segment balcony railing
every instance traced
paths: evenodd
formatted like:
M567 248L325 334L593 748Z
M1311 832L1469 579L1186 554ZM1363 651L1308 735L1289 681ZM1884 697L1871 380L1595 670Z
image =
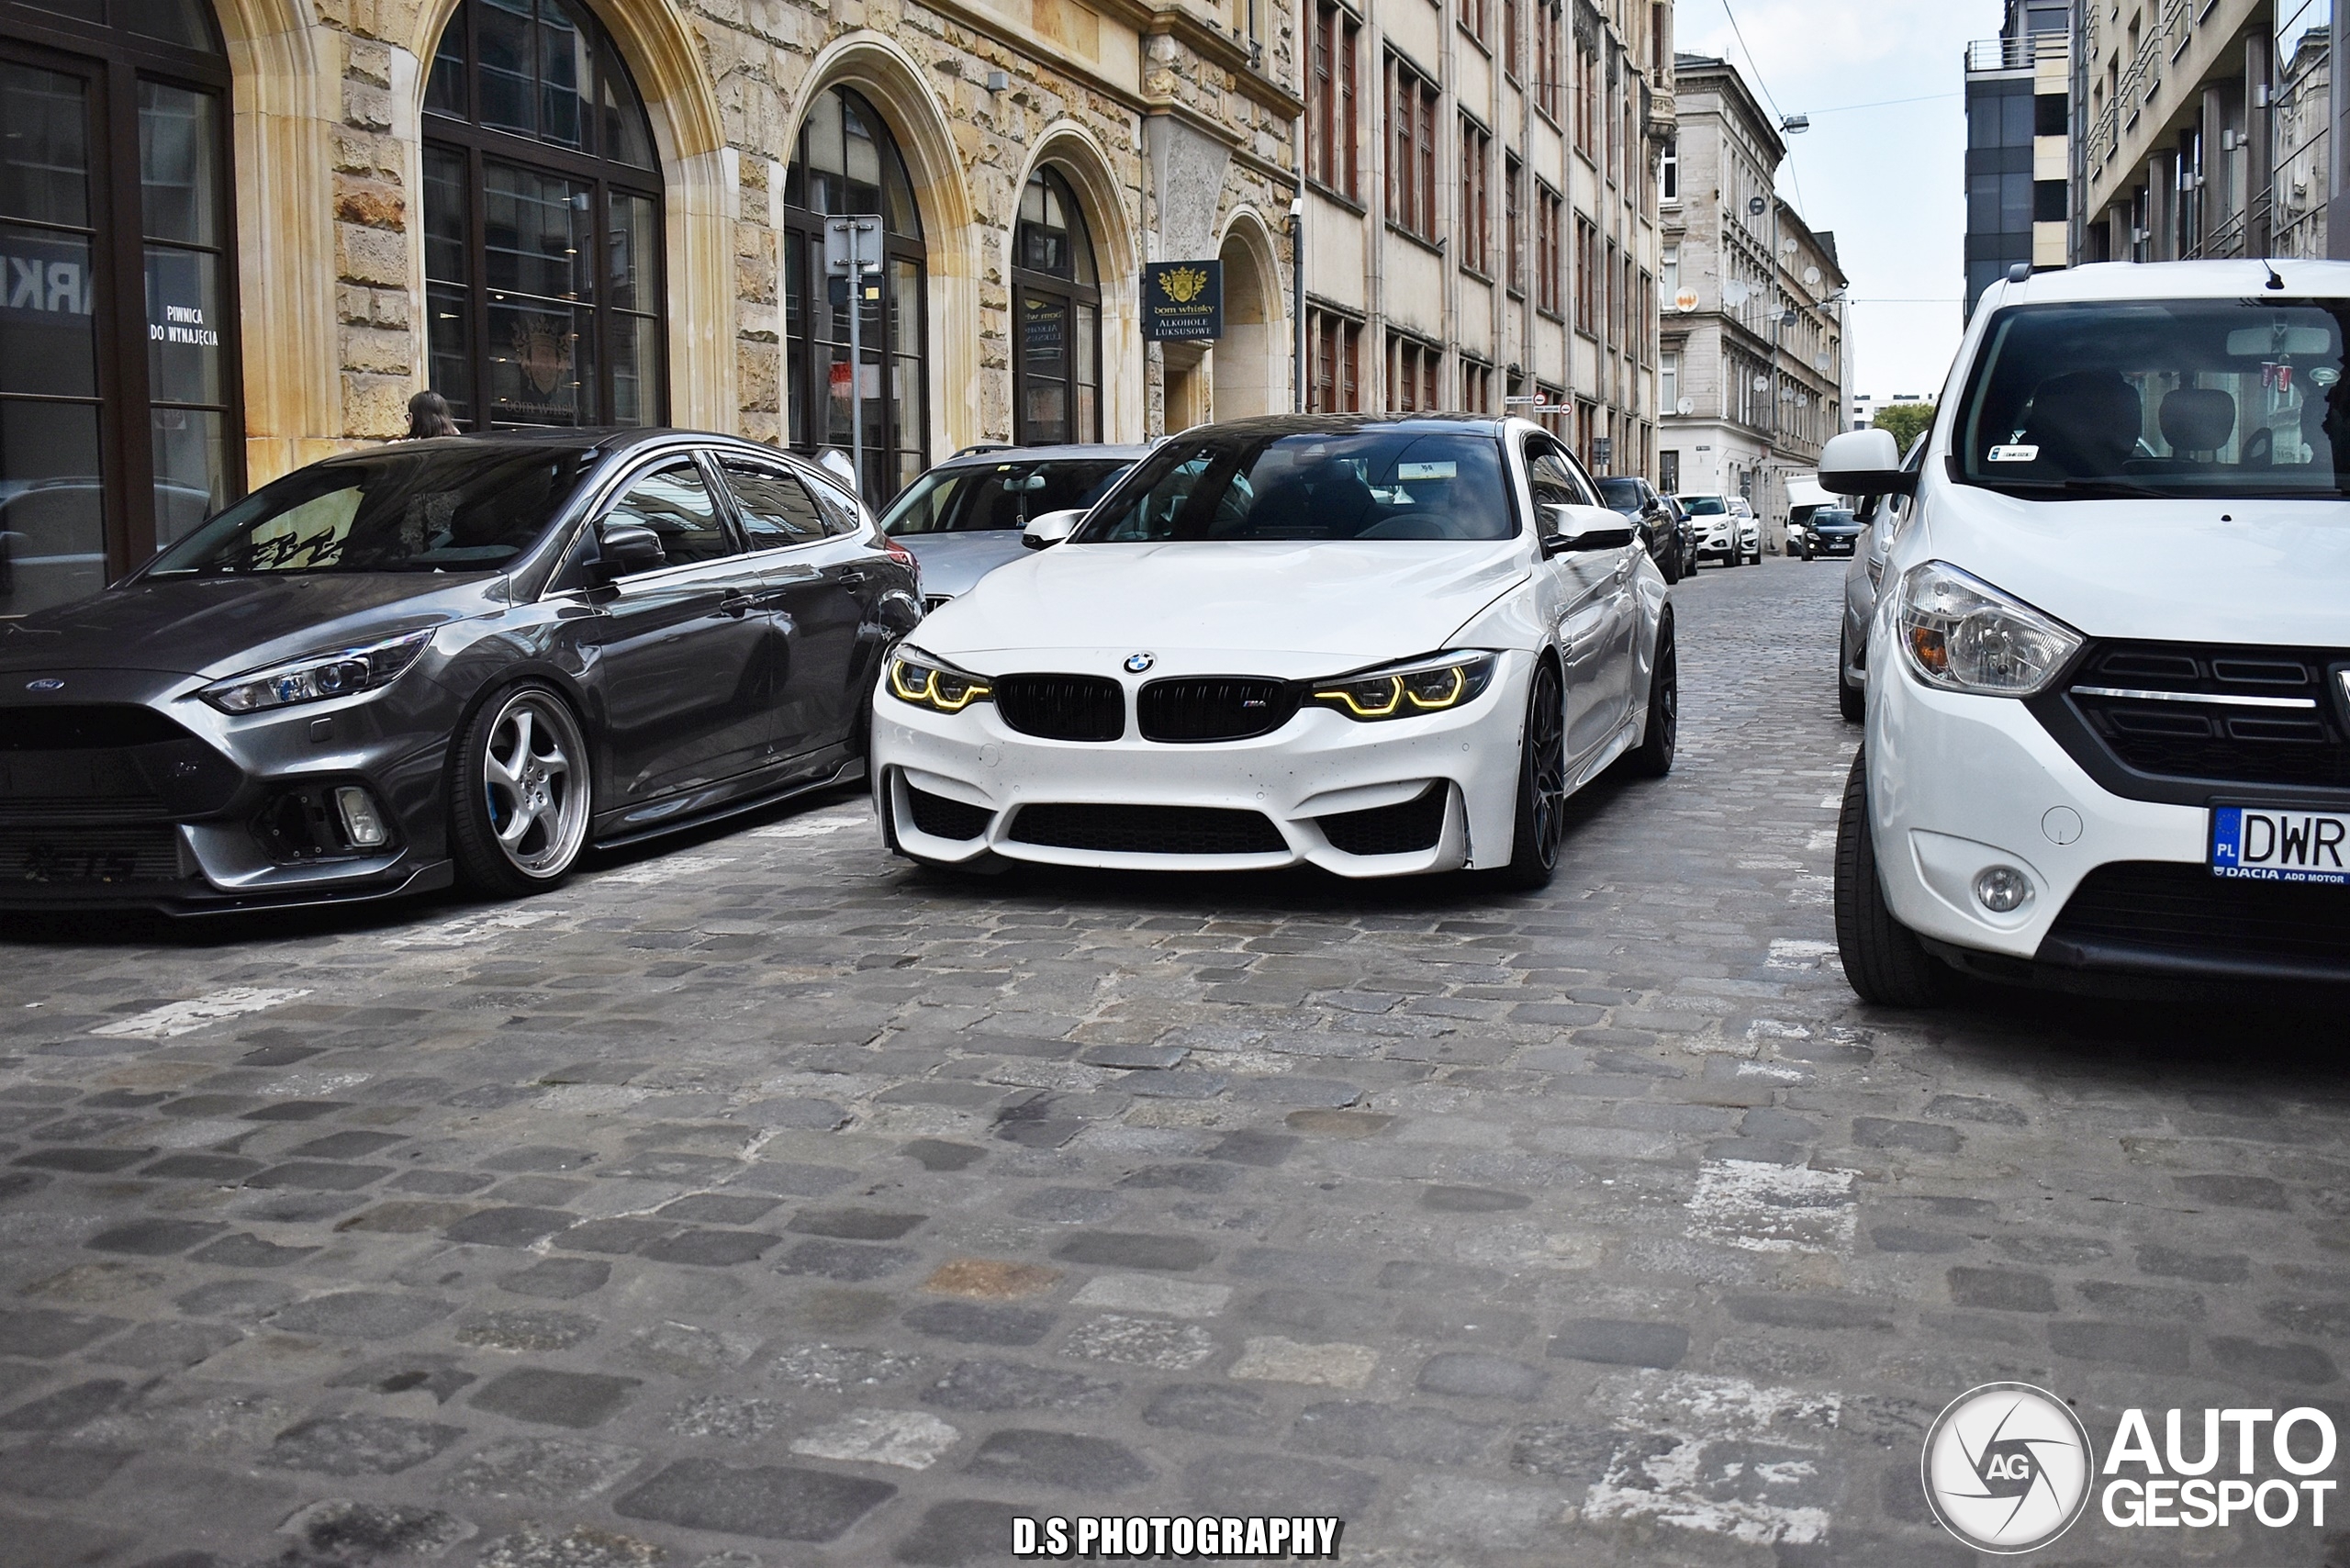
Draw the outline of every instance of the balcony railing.
M2069 51L2069 36L2060 32L2042 32L1975 40L1966 47L1966 69L1970 72L1988 72L2031 68L2041 60L2065 57Z

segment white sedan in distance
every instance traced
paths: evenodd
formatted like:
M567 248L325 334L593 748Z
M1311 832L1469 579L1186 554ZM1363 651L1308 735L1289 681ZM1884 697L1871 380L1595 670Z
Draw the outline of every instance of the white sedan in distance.
M1672 608L1661 573L1564 444L1528 421L1460 417L1279 416L1197 429L1166 442L1089 511L1051 513L1028 524L1031 553L936 610L887 662L874 702L875 797L889 846L922 864L982 867L1002 859L1124 869L1256 870L1307 863L1352 878L1486 868L1515 888L1542 887L1558 866L1568 797L1611 765L1661 778L1674 756L1677 695Z

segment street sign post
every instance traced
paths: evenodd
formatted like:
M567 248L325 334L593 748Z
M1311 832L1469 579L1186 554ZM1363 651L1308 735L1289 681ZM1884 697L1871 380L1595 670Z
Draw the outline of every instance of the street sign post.
M878 216L847 216L828 218L825 227L825 262L827 275L842 277L847 285L850 338L849 386L853 461L860 497L866 474L862 411L862 358L861 328L867 275L878 273L882 265L882 218Z

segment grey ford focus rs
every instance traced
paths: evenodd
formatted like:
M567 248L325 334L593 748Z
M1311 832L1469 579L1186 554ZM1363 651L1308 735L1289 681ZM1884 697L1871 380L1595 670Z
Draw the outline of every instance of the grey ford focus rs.
M632 841L863 774L869 697L883 652L921 617L917 571L852 496L813 464L723 436L633 431L508 434L401 443L314 465L262 487L95 597L0 623L0 908L141 905L184 913L382 896L451 885L509 897L555 884L587 847Z

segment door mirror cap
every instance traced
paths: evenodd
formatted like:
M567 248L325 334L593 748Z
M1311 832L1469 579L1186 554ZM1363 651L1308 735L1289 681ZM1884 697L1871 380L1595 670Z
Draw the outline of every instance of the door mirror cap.
M1879 428L1842 432L1830 438L1823 449L1817 477L1821 488L1840 496L1863 497L1913 494L1918 476L1902 470L1902 454L1894 433Z
M1029 520L1024 530L1024 546L1032 549L1042 549L1067 540L1086 515L1084 508L1046 512Z
M1538 506L1538 538L1544 555L1625 548L1634 543L1635 532L1630 526L1604 524L1587 528L1577 519L1574 509L1561 504L1553 503Z
M666 552L656 532L639 523L610 522L602 526L599 535L599 555L596 564L598 575L608 580L656 568L666 564Z

